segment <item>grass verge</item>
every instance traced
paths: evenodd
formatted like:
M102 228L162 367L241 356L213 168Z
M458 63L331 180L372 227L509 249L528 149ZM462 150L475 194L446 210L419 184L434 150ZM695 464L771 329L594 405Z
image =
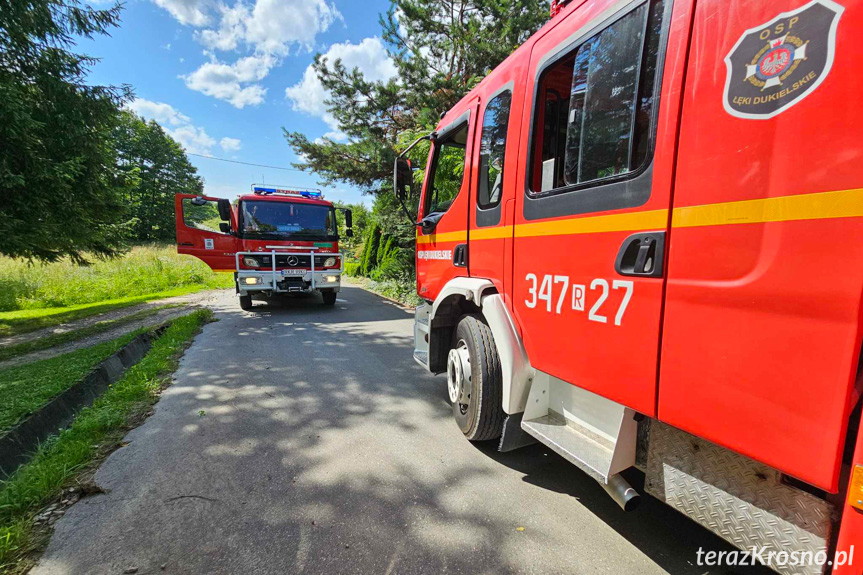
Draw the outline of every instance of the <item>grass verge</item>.
M0 485L0 571L23 573L33 565L31 554L45 542L48 533L34 530L34 518L46 504L59 498L63 490L118 446L127 431L141 422L176 368L178 359L205 322L211 321L212 313L208 310L200 310L176 320L154 343L149 353L90 407L82 410L70 427L44 444L30 462L24 465Z
M83 378L91 369L130 342L142 329L114 340L52 358L17 367L8 368L0 371L0 433L7 431L23 418L33 412Z
M111 320L101 321L89 326L80 329L67 332L54 334L31 341L7 347L0 347L0 362L22 355L51 348L81 339L97 335L112 329L156 314L165 309L179 307L179 305L165 305L142 310L124 317Z
M26 333L40 329L50 327L119 309L132 306L154 300L185 295L206 289L212 289L233 286L232 274L218 274L226 277L227 286L217 285L193 285L176 288L169 290L141 295L118 298L92 303L60 307L28 309L0 312L0 337L6 337Z

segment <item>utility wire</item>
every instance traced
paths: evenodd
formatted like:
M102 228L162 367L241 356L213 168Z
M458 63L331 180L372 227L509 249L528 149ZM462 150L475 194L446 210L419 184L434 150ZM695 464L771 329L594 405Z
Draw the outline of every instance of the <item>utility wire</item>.
M295 171L300 172L304 171L294 168L290 168L274 166L259 164L227 159L206 155L192 153L186 152L187 155L225 162L245 165L287 171Z

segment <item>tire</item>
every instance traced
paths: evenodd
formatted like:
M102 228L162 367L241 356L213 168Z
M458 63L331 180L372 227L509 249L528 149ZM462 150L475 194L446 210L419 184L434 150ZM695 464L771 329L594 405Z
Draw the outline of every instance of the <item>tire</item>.
M457 350L462 344L466 347L470 365L470 379L466 390L469 390L468 404L461 403L464 394L452 403L453 414L459 427L469 441L483 441L495 439L500 437L506 415L502 408L502 371L499 357L490 329L481 316L477 314L464 316L459 322L454 332L452 349Z
M336 292L332 291L328 291L326 292L322 292L323 303L328 306L333 306L336 302L337 296Z
M241 309L247 311L252 310L253 306L252 299L251 295L240 295L239 298L239 302Z

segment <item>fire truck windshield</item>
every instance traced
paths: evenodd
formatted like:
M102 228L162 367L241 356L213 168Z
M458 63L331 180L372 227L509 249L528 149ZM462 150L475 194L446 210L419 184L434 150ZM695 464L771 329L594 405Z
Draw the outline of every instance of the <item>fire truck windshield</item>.
M336 240L337 232L334 209L330 206L271 201L253 201L242 201L240 228L241 236L247 238L312 240L321 239Z

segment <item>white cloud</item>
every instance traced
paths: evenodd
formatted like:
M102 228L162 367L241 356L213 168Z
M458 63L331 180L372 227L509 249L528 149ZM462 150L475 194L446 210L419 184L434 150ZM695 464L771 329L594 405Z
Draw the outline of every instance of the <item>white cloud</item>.
M208 155L211 151L216 142L213 138L209 136L203 128L189 124L173 129L166 129L167 133L185 148L187 152L191 153Z
M348 139L348 136L343 132L336 130L330 131L325 133L323 137L335 141L344 141Z
M194 36L205 48L204 54L210 59L192 73L182 76L189 88L228 102L238 108L262 103L267 91L260 83L290 52L291 48L297 46L312 51L318 34L327 30L341 15L334 5L325 0L256 0L252 3L240 0L232 4L222 3L218 5L218 24L211 27L210 10L216 0L153 0L182 22L202 28ZM230 52L244 51L247 55L232 63L216 56L216 52Z
M155 102L144 99L138 98L127 104L127 107L136 113L148 119L154 120L164 127L186 125L191 123L191 119L178 111L167 103Z
M316 36L330 27L341 15L336 8L325 0L256 0L253 7L239 1L232 6L222 5L218 28L204 30L197 36L203 45L214 50L233 50L242 45L257 52L283 56L287 55L292 45L299 45L309 50L313 48Z
M267 90L257 82L265 78L276 62L273 56L263 54L245 57L232 64L225 63L213 58L191 74L182 77L189 88L205 94L228 102L240 110L248 105L255 105L263 103Z
M321 56L331 64L339 59L348 71L358 67L369 81L386 81L395 76L397 72L395 65L388 55L381 40L376 37L363 39L359 44L346 43L333 45ZM329 94L318 78L312 65L306 68L301 81L285 90L286 97L291 100L293 109L322 119L334 130L324 136L335 140L344 139L344 134L338 131L338 124L328 111L325 102Z
M207 134L204 128L194 125L189 117L181 113L169 104L138 98L126 105L129 109L149 120L153 120L160 124L170 136L186 149L188 153L209 155L216 144L216 140ZM220 146L226 151L230 150L235 151L240 148L240 140L232 138L224 137L220 142Z
M211 9L215 4L213 0L153 0L156 4L169 12L176 20L185 25L190 25L198 27L206 25L210 23L210 17L209 13Z
M223 137L220 141L220 146L225 152L238 151L241 147L241 140L235 138Z

